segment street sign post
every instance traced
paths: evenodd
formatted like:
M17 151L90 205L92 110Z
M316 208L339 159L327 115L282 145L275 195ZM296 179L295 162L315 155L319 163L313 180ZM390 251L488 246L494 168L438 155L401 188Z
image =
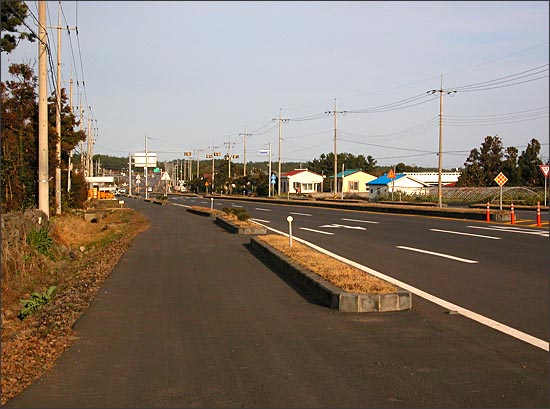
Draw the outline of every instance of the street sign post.
M502 210L502 187L508 180L508 179L501 171L494 179L496 183L500 186L500 202L499 200L500 206L500 210Z
M540 169L544 175L545 179L544 190L544 206L548 205L547 204L547 182L548 176L550 169L550 165L546 164L542 164L544 165L540 165Z
M393 168L391 168L388 173L388 178L392 180L392 193L391 197L393 202L394 185L394 180L396 176L395 172Z

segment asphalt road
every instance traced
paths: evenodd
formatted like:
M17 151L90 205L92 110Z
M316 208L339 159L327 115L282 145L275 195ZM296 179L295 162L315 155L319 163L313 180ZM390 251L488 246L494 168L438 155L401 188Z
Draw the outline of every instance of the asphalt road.
M550 278L548 274L549 251L548 230L505 224L429 217L270 204L241 201L237 197L229 199L214 199L215 208L243 206L253 218L268 227L288 233L287 215L293 217L293 235L311 242L346 258L376 270L438 297L547 342L550 340ZM176 204L210 206L209 199L178 196L170 198Z
M141 211L151 220L151 228L137 238L106 281L89 309L74 326L80 338L61 357L56 366L41 379L8 403L6 407L349 407L546 407L550 404L547 352L458 315L450 315L434 304L415 296L412 310L392 313L340 313L311 302L306 294L300 294L247 250L248 237L229 234L207 218L190 214L177 206L162 206L126 198L128 205Z

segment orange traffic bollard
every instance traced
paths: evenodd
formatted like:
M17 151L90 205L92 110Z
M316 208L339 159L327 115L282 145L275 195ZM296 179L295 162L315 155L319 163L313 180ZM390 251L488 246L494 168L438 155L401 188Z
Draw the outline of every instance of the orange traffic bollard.
M486 221L489 222L490 222L490 203L488 202L487 201L487 205L486 210L487 208L486 215Z
M542 225L541 222L540 205L540 202L537 202L537 226L541 227L540 226Z
M515 218L514 207L513 203L511 203L511 224L515 224Z

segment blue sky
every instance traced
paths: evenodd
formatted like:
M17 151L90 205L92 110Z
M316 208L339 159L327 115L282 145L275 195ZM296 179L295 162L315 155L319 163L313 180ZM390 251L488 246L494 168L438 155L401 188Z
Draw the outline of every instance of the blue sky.
M72 75L92 110L98 135L92 151L118 157L143 151L145 134L149 137L148 150L158 153L159 160L183 158L183 151L202 149L201 159L211 145L224 152L229 141L242 162L244 147L242 133L252 133L246 140L246 160L265 160L257 153L271 142L274 162L278 155L278 126L273 120L282 108L282 118L313 118L282 124L282 160L306 162L334 149L333 117L323 112L333 110L335 98L338 111L358 111L419 97L411 108L365 113L338 114L337 151L373 156L382 166L400 163L437 167L439 99L426 97L427 90L439 89L442 74L444 89L460 91L444 97L443 167L462 167L471 149L480 147L486 135L499 135L505 147L516 145L521 152L533 137L542 142L542 160L548 159L549 53L549 2L244 2L62 1L63 11L69 27L78 26L80 36L63 34L63 78L65 86ZM6 78L7 62L31 61L37 67L37 44L22 43L11 55L2 54L2 79ZM469 92L461 87L507 77L503 87ZM49 24L56 25L58 2L48 2ZM56 33L49 29L55 60ZM37 17L37 2L27 2ZM75 84L74 105L79 103ZM35 20L28 18L29 26L36 27Z

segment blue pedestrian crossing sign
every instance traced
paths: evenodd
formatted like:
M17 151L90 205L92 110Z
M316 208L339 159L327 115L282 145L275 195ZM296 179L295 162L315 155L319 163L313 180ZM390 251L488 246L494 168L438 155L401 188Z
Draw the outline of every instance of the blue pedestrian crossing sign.
M271 177L271 184L275 184L276 182L277 176L274 174L272 174Z

